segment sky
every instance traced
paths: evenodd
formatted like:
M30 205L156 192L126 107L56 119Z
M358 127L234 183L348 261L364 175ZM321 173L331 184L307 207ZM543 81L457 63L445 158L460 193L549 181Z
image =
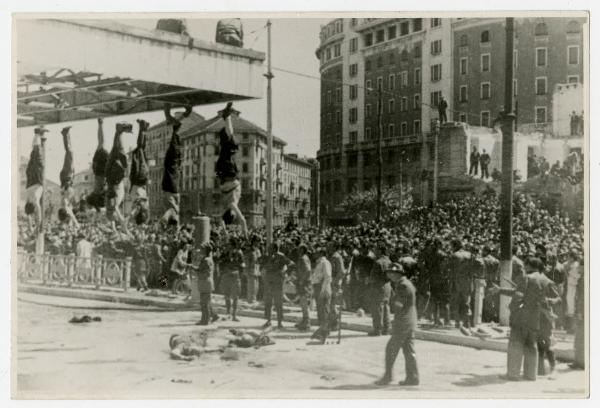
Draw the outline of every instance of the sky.
M302 156L315 157L318 149L319 135L320 84L318 80L298 76L273 70L273 134L288 142L286 153L297 153ZM272 19L272 66L319 77L319 62L315 55L315 51L318 46L320 26L329 21L322 19L308 19ZM93 120L73 122L71 131L74 154L75 172L89 168L96 145L97 121ZM64 154L60 130L65 124L47 125L48 130L46 175L48 179L58 182ZM266 52L267 46L266 19L243 19L244 31L244 47L259 51ZM263 98L255 100L236 102L234 106L244 118L266 129L266 83L265 79ZM164 120L163 113L159 111L104 119L104 129L110 148L115 122L126 120L135 123L135 118L142 118L153 124ZM188 19L188 31L192 37L214 42L216 20L198 19ZM33 127L19 128L17 142L19 156L29 156L33 135ZM208 118L215 116L218 110L222 109L223 104L194 107L194 111ZM121 23L149 29L154 28L156 20L145 19L118 20ZM136 124L133 136L126 138L126 148L135 145ZM263 68L266 73L266 60Z

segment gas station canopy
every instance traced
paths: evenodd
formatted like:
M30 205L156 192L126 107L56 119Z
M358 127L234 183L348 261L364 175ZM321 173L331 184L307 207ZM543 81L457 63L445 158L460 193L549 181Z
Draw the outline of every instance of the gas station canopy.
M262 97L264 53L222 44L211 43L189 37L158 30L148 30L103 20L16 19L17 88L17 127L65 122L159 110L168 102L175 106L208 104Z

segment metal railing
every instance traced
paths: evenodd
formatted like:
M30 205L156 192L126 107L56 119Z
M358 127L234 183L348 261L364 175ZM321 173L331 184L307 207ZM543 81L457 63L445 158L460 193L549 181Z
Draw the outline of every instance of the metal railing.
M40 283L46 285L57 285L69 287L76 285L92 286L98 289L102 287L117 287L126 291L130 288L131 270L132 261L131 257L120 259L106 258L100 255L89 258L78 257L74 255L65 255L37 254L19 251L17 260L18 276L19 282L30 283Z

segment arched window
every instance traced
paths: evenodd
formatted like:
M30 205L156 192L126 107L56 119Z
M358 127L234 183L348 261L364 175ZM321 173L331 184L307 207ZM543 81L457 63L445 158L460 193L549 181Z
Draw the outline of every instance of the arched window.
M575 21L570 21L567 26L567 33L579 33L581 32L581 28L579 22Z
M547 27L545 23L540 23L535 26L534 33L537 37L538 36L548 35L548 32Z
M481 43L486 43L490 41L490 34L488 30L486 30L481 33Z
M460 37L459 44L461 47L468 46L468 36L465 34Z
M408 59L408 52L405 47L405 50L404 48L401 54L401 60L403 61L407 61Z

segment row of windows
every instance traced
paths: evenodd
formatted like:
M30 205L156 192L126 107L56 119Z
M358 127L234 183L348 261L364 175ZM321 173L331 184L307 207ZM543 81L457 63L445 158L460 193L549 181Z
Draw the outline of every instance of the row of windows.
M579 33L581 32L581 24L576 21L570 21L567 25L566 33L570 34ZM544 23L538 23L534 29L534 36L548 36L548 26ZM491 40L491 36L489 30L483 30L480 35L480 43L489 43ZM466 34L462 34L459 39L459 46L464 47L469 46L469 38ZM517 30L514 34L517 35Z
M375 44L381 43L386 41L386 30L387 32L387 40L391 40L397 37L397 25L391 25L384 29L380 29L374 32L370 32L365 34L363 38L365 47L369 47ZM400 36L407 36L410 32L410 21L402 21L399 26L399 32ZM422 30L422 21L421 17L416 19L412 19L413 28L412 32L417 32Z
M409 106L408 97L399 97L399 112L408 112ZM421 106L420 98L420 94L414 94L412 101L412 108L415 110L419 110ZM388 106L387 113L391 114L395 113L396 109L396 99L388 99ZM373 113L371 104L365 104L365 118L371 118ZM350 113L349 115L351 119L355 117L356 117L356 108L350 108ZM379 114L379 104L377 104L377 110L376 114ZM355 123L355 121L350 120L351 123ZM440 94L441 97L441 91Z
M422 54L421 49L422 51L421 42L414 44L412 51L412 58L417 59L421 58ZM401 61L405 62L409 60L409 52L405 47L400 53L400 57ZM388 65L394 65L396 61L396 53L392 52L388 54ZM384 64L383 56L380 56L375 60L377 69L383 68ZM368 59L365 62L365 71L369 72L373 69L372 62L374 60ZM441 53L441 42L435 47L439 47ZM433 54L433 48L432 51Z
M548 120L547 115L547 107L539 106L535 106L535 123L540 124L547 123ZM479 117L479 125L483 127L490 127L490 111L481 111ZM467 114L463 112L459 112L459 121L464 123L468 122L467 118Z
M387 89L392 90L399 88L406 87L410 84L409 78L408 71L403 71L395 75L393 74L388 75ZM413 81L414 85L421 85L421 68L415 68L414 70ZM384 90L384 78L379 76L376 80L377 84L376 90ZM367 91L367 96L369 92L375 90L372 86L372 79L365 80L365 87ZM440 65L440 75L441 73L441 63Z
M408 122L402 122L399 129L399 133L396 133L395 124L392 123L388 124L387 133L384 133L384 137L392 138L398 136L404 136L420 134L421 132L421 120L414 120L413 123L412 133ZM369 127L365 127L365 140L368 141L377 139L378 133L377 129L373 130Z

